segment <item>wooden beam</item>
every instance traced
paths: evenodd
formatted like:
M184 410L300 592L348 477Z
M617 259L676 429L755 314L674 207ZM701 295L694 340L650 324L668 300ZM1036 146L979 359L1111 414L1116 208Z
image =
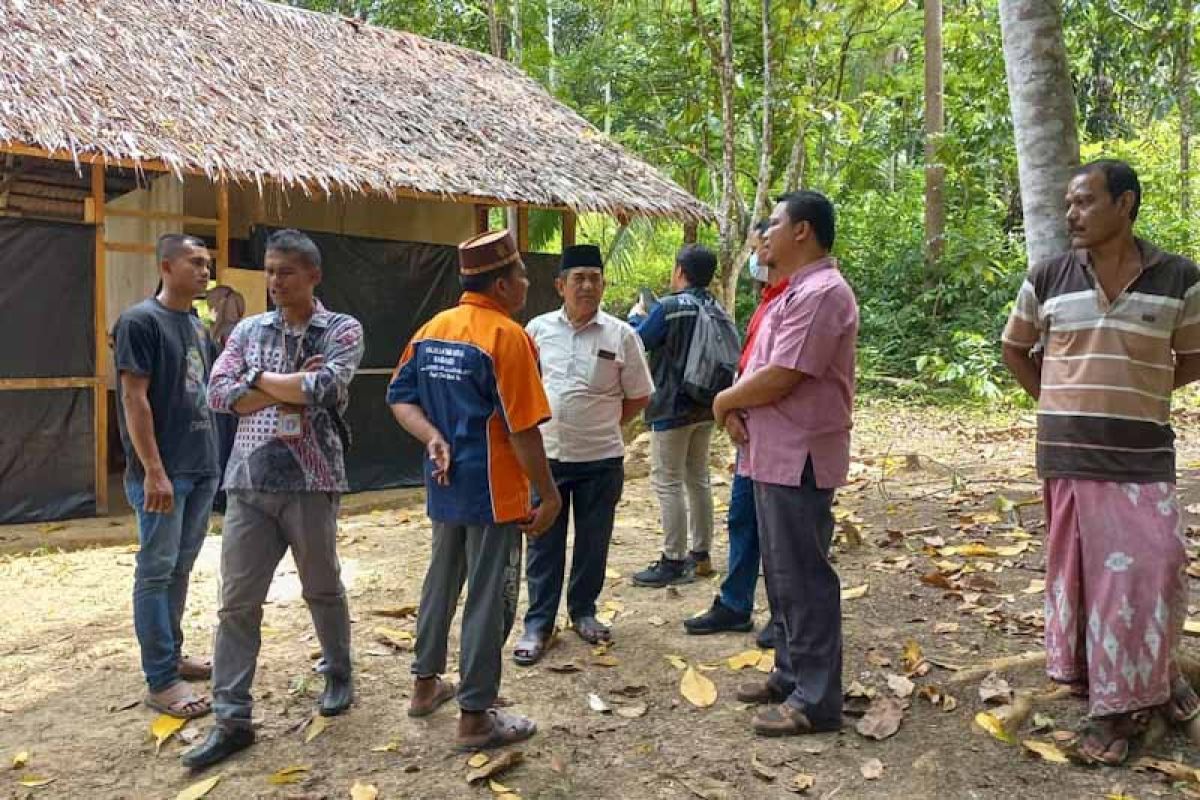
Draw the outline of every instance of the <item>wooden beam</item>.
M230 266L230 248L229 201L228 186L226 182L220 180L216 187L217 213L216 245L217 251L215 267L216 271L215 278L218 283L222 283L223 274Z
M131 218L177 222L186 225L218 227L219 220L215 218L192 216L167 212L136 210L138 209L126 209L108 208L105 216L114 217ZM89 197L88 205L92 204Z
M489 228L489 219L491 207L486 205L475 204L474 209L475 216L474 223L474 229L476 234L480 234L486 232Z
M148 243L110 242L101 242L99 245L101 250L112 252L144 254L156 254L156 245Z
M106 514L109 508L108 485L108 436L107 377L108 346L107 341L107 323L105 215L106 208L105 171L103 164L93 164L91 172L91 185L95 232L94 294L95 380L93 396L94 414L94 471L96 511L98 515Z
M103 154L91 153L74 153L64 150L47 150L43 148L10 142L11 143L0 143L0 152L8 152L17 155L41 158L50 160L75 162L81 164L110 166L138 170L160 172L170 172L174 169L161 160L151 159L141 160L109 157Z
M525 253L529 252L530 243L529 232L529 211L528 207L517 207L517 232L518 248L519 252Z
M32 390L94 388L97 384L97 379L94 375L89 377L50 377L28 378L6 378L0 379L0 391L15 390Z
M575 213L570 211L564 211L562 214L562 231L561 242L563 250L576 244L577 224L577 217Z

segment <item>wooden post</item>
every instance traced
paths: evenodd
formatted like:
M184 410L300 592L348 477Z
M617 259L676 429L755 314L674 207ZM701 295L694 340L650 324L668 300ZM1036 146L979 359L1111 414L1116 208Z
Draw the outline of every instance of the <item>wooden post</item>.
M561 242L563 250L576 244L577 224L577 217L575 213L571 211L564 211L562 214L562 233Z
M217 202L217 221L216 240L217 250L215 279L219 283L223 283L223 272L230 267L230 245L229 204L228 185L224 180L217 184L216 198Z
M516 216L517 218L517 232L518 248L519 252L524 253L529 252L530 243L529 234L529 207L521 206L517 208Z
M476 234L480 234L486 232L489 228L489 223L490 207L486 205L480 205L476 204L474 208L475 215L474 228Z
M91 196L95 226L94 297L95 375L94 392L94 471L96 510L98 515L106 514L109 508L108 485L108 449L107 364L108 358L107 325L105 221L106 194L105 189L105 167L100 161L92 164L91 181Z

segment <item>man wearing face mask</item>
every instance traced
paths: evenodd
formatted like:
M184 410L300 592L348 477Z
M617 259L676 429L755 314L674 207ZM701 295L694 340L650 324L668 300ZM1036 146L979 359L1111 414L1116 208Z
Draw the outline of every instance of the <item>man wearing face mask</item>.
M640 339L630 325L600 310L605 284L601 250L592 244L565 248L555 286L563 301L563 308L537 317L526 328L539 349L542 377L552 408L552 418L542 426L547 456L563 502L557 519L544 536L529 543L526 575L530 594L524 634L515 648L514 659L519 665L532 665L541 659L552 636L564 579L568 522L574 505L575 535L567 602L572 630L592 645L611 639L610 629L595 618L596 600L603 587L616 506L622 494L624 445L620 428L647 406L654 387Z
M684 621L685 632L694 635L705 635L726 632L748 632L753 628L752 615L761 559L757 518L752 480L735 469L727 516L729 544L728 569L718 595L707 612ZM765 234L769 221L764 219L755 225L752 241L754 249L750 258L749 269L752 278L761 288L760 302L749 322L738 370L739 374L744 373L762 321L773 300L782 294L788 285L786 281L771 281L771 273L765 258ZM774 646L775 629L773 617L762 628L755 643L760 647L768 650Z

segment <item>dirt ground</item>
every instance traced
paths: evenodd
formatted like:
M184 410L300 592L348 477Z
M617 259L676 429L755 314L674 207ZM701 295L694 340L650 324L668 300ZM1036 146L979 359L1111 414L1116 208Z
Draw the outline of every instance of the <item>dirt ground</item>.
M1026 722L1011 745L980 731L971 720L984 709L978 679L953 684L956 668L1041 648L1043 558L1037 484L1032 469L1032 419L1029 415L977 416L958 411L869 405L858 415L853 485L839 494L837 563L845 592L845 685L887 697L916 654L928 661L897 734L878 742L857 733L852 715L840 733L784 740L757 740L748 728L753 711L734 700L735 687L757 673L754 665L735 672L726 660L753 647L752 635L685 636L680 622L709 605L720 577L664 591L633 587L628 577L656 557L660 544L655 501L644 476L630 477L620 509L602 610L614 615L616 644L599 657L569 633L539 666L523 670L506 661L503 694L540 724L540 734L520 748L525 760L496 779L522 798L786 798L797 773L815 778L805 796L817 798L1073 798L1190 796L1155 772L1085 768L1039 760L1021 742L1051 742L1051 730L1072 728L1084 710L1077 699L1040 701L1038 723ZM263 648L256 680L259 744L200 776L188 775L176 758L210 723L191 723L155 752L151 712L137 704L142 692L130 611L133 547L0 556L0 797L172 798L199 779L221 776L210 798L348 798L355 782L377 786L379 798L491 798L499 788L466 783L467 757L453 751L454 711L450 705L425 722L406 718L413 619L379 615L418 602L430 531L420 506L362 511L361 505L342 520L340 546L355 628L358 703L308 742L305 728L322 681L312 673L315 641L291 563L282 564L264 616ZM185 628L191 652L208 653L216 619L218 536L211 536L195 569ZM1195 467L1200 466L1200 424L1195 416L1178 419L1183 505L1196 504ZM705 709L682 697L680 658L716 685L717 701ZM718 456L715 563L723 568L727 544L723 522L729 490L727 458ZM1001 672L1014 689L1044 690L1046 681L1036 665ZM1175 734L1153 748L1159 758L1199 763L1187 740ZM957 708L935 707L920 691L934 685L956 698ZM950 550L973 542L1000 549L1005 555ZM273 772L299 766L291 784L271 784ZM589 692L629 716L592 710ZM881 777L863 776L871 758L882 763ZM14 756L27 750L28 766L8 770ZM38 789L20 785L32 777L54 780ZM766 616L761 585L758 620Z

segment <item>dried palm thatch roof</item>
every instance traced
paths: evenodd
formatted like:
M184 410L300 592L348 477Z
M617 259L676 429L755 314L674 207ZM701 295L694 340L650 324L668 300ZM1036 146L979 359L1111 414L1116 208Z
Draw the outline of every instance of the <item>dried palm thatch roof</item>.
M0 0L0 143L135 161L158 160L178 173L201 172L213 179L275 181L303 189L488 201L696 221L712 219L711 209L613 142L518 69L488 55L409 34L255 0Z

